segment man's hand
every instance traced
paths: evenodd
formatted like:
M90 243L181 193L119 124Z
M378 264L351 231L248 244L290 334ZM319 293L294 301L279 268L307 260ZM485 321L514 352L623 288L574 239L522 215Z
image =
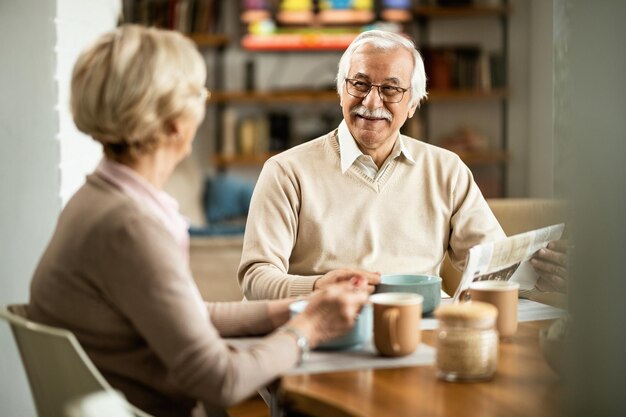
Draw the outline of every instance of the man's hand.
M380 272L373 272L357 269L339 269L337 270L333 270L327 273L315 281L314 290L322 289L330 285L351 280L353 278L363 278L367 283L369 293L373 293L375 286L380 283Z
M567 288L568 264L568 242L565 240L551 241L546 247L539 250L534 254L530 262L539 276L536 286L540 291L551 292L566 292Z

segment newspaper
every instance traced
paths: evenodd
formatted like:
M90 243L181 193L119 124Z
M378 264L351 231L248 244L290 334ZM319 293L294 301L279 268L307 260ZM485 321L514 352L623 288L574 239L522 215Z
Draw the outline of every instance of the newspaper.
M528 261L536 251L546 246L551 241L560 239L565 225L561 223L515 235L496 242L489 242L472 247L469 251L465 268L459 285L453 297L454 301L458 301L462 292L469 288L471 282L487 280L506 280L519 283L520 287L520 293L533 290L538 277L534 269Z

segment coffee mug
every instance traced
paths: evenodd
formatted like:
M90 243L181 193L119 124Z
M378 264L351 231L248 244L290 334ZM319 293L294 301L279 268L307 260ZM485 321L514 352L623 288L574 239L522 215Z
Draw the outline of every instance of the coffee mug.
M317 349L326 350L338 350L351 348L369 341L372 336L372 306L366 303L357 317L355 324L348 332L341 336L317 345ZM306 307L309 301L303 300L299 300L290 304L289 308L291 317L301 313Z
M472 301L480 301L490 303L496 307L498 311L496 326L501 337L508 337L516 334L518 323L518 304L519 284L514 282L489 280L491 281L478 281L470 284L469 291L469 295Z
M423 296L423 301L422 310L424 314L432 313L439 305L441 298L441 289L442 281L441 277L429 275L411 274L383 274L381 277L381 283L376 286L375 293L415 293Z
M374 343L376 348L381 355L395 357L409 355L415 351L421 340L421 334L420 325L422 313L423 296L411 293L381 293L370 296L370 300L373 306L374 316Z

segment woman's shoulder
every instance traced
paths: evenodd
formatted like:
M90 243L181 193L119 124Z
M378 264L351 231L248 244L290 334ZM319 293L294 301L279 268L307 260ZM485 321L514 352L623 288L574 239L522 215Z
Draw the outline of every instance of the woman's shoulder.
M161 224L147 210L116 186L96 174L90 174L85 183L70 200L62 212L59 222L71 224L76 232L89 233L102 236L108 234L119 233L121 229L134 228L138 229L149 228L162 228Z

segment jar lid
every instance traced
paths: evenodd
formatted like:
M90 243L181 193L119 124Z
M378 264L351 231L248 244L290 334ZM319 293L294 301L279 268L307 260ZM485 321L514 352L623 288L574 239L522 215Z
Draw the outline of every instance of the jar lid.
M434 313L435 317L442 322L449 325L480 327L489 327L494 325L498 312L496 307L488 303L476 301L465 302L445 305L440 306Z

